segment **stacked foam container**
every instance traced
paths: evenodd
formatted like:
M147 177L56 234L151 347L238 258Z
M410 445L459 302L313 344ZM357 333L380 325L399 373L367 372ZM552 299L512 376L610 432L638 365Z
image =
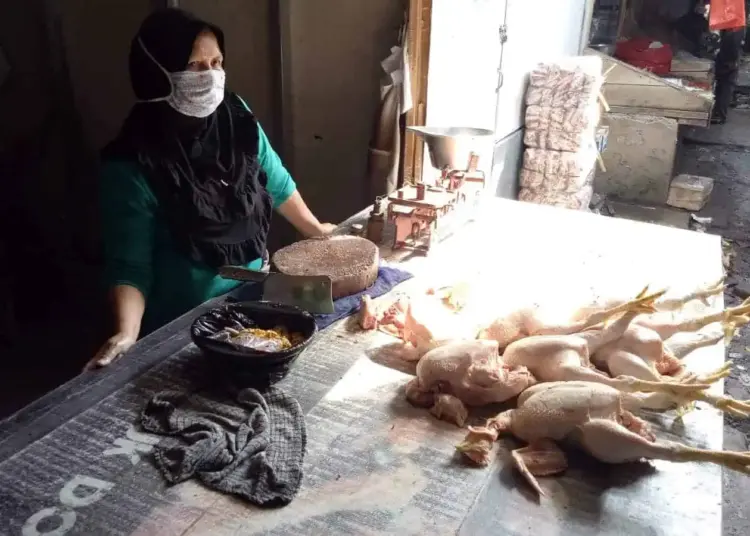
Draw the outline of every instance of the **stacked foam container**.
M593 179L597 158L596 133L600 117L599 95L603 81L601 58L593 57L568 58L555 63L539 64L531 74L526 96L525 132L524 137L525 150L520 178L519 200L579 210L588 210L593 193Z

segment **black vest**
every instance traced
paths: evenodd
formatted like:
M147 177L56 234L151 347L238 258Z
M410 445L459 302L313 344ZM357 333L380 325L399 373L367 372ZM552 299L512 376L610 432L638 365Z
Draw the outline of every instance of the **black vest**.
M215 269L223 265L243 265L263 257L272 215L272 200L266 189L267 177L258 160L259 127L256 119L235 94L227 93L224 101L208 120L204 132L190 142L173 135L165 136L147 131L147 109L131 112L119 137L104 153L110 157L124 156L122 148L129 148L130 156L136 158L156 196L177 246L189 258Z

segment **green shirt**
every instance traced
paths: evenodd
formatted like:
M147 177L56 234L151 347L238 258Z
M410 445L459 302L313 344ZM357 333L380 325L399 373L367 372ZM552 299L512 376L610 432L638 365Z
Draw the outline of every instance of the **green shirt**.
M105 258L105 283L108 289L118 285L128 285L139 289L146 299L146 310L142 324L142 335L167 323L207 300L230 291L238 286L238 282L224 279L208 266L190 259L176 249L164 216L159 210L159 204L143 173L134 161L108 161L103 163L101 193L102 226ZM259 124L259 161L267 176L267 190L276 208L285 202L296 190L296 186ZM246 266L257 269L261 267L263 259L257 259Z

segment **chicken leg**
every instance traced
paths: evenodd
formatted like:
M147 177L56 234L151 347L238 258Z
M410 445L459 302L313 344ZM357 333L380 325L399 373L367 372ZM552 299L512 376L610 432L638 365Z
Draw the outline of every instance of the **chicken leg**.
M625 313L632 314L636 312L639 314L648 314L656 311L654 305L657 299L665 294L666 291L648 295L648 287L645 287L634 300L614 306L604 310L592 312L580 320L574 321L568 324L557 326L543 326L536 329L532 335L570 335L579 333L594 327L620 314Z
M690 302L696 300L702 301L704 305L708 305L708 298L721 294L726 290L725 279L723 276L719 281L706 287L697 290L678 298L669 298L660 300L655 304L658 311L675 311L680 309Z
M717 464L750 475L750 452L742 452L720 451L694 448L679 443L666 441L650 441L609 419L593 419L579 427L579 442L586 451L599 460L608 463L624 463L648 459L657 459L675 462L707 462Z
M558 449L555 443L563 440L575 443L598 460L607 463L622 463L647 459L661 459L676 462L705 462L714 463L750 475L750 452L727 452L699 449L677 443L657 441L646 422L634 416L629 410L639 408L642 400L636 396L620 392L605 385L587 382L557 382L533 386L519 396L517 408L503 412L488 420L485 426L478 428L470 427L467 436L457 449L475 463L487 465L493 444L501 433L509 433L527 442L527 446L512 453L513 463L539 494L544 494L535 477L564 471L567 464L564 453Z
M593 369L589 359L597 350L621 337L636 316L653 310L653 303L662 293L646 296L641 293L638 298L618 308L618 313L623 310L627 311L623 316L603 329L565 336L536 336L523 339L512 344L507 348L502 358L508 367L526 367L539 382L582 381L601 383L625 392L660 392L676 397L690 397L698 391L708 388L709 384L693 384L643 380L632 377L624 377L612 378Z
M599 307L583 311L571 321L558 324L552 324L542 321L538 316L537 308L523 308L497 319L485 328L479 331L477 338L498 341L501 350L513 343L527 337L541 335L571 335L598 325L606 320L624 312L634 303L633 302L617 303L606 309ZM647 287L637 296L636 301L650 302L646 295ZM653 308L648 312L655 312Z
M723 311L716 313L711 313L692 318L684 319L664 318L657 316L645 316L637 320L637 324L648 328L659 334L662 340L666 340L678 333L683 332L695 332L715 322L721 322L729 328L739 326L747 323L747 315L750 314L750 297L739 306L728 308ZM733 334L734 329L730 330Z

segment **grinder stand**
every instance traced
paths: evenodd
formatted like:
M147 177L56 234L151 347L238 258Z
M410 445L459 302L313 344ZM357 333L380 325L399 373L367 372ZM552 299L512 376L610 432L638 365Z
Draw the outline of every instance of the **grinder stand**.
M419 184L415 186L405 186L389 196L388 219L395 226L393 250L407 248L419 251L428 252L435 241L438 221L453 209L456 197L454 192L447 192L444 188L430 187L424 184Z
M443 168L435 186L429 186L423 183L401 188L389 197L388 220L395 225L393 249L408 248L428 252L435 241L440 221L450 213L465 206L468 198L476 198L484 188L485 176L483 172L477 170L478 154L470 153L468 165L462 170Z

